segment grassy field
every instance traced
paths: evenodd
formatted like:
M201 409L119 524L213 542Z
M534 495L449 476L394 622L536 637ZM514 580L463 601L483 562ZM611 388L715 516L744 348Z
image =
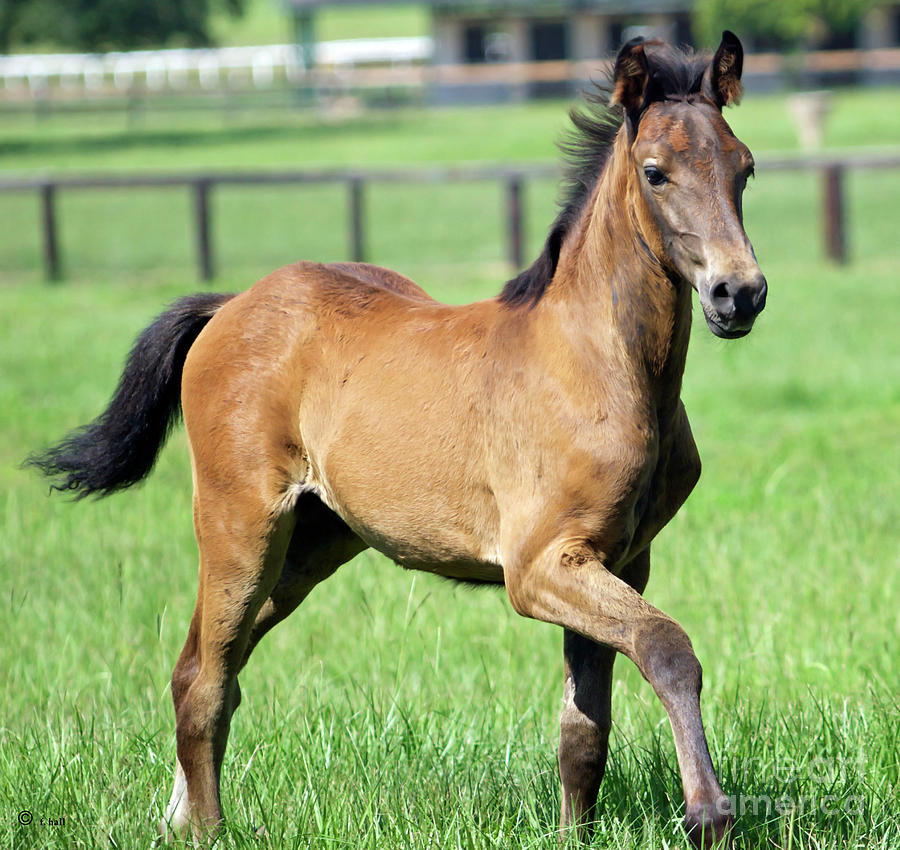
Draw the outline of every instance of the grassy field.
M705 465L693 498L654 544L654 570L647 596L686 627L704 667L704 712L723 786L736 799L741 848L895 848L900 846L900 674L895 660L899 625L900 395L898 173L854 175L849 179L852 264L839 270L820 260L817 182L811 177L767 174L762 168L746 199L746 224L770 283L770 303L750 338L726 345L696 322L684 394ZM68 504L17 465L26 454L95 415L106 402L133 336L171 299L195 288L186 197L161 193L63 197L61 217L69 282L54 287L40 283L33 198L0 196L0 434L0 623L0 846L18 848L145 847L170 791L175 740L167 681L185 634L197 588L184 432L176 432L147 485L103 502ZM262 643L242 679L245 700L235 720L225 767L226 830L221 847L555 848L558 793L554 755L561 682L560 630L516 617L502 593L465 590L364 554L315 591L300 611ZM17 170L530 160L550 158L565 112L559 103L503 109L364 116L336 125L297 117L226 127L204 116L129 131L115 121L11 123L0 129L0 169ZM442 299L465 301L496 291L509 271L503 264L497 190L476 187L372 194L372 258L411 274ZM619 660L611 753L594 847L680 848L681 792L668 723L651 690L627 661ZM242 288L271 267L304 256L331 260L345 255L342 199L323 191L251 190L217 196L215 211L221 289ZM827 139L831 147L890 145L900 137L898 93L840 94ZM794 147L781 98L751 98L728 117L757 154ZM531 250L552 216L553 186L530 186L528 205ZM253 837L260 824L268 829L268 843Z
M252 168L399 167L461 162L508 163L554 160L554 142L566 124L566 103L554 102L499 108L364 113L339 120L298 111L241 114L225 119L217 113L149 112L138 127L129 127L122 114L58 115L37 123L30 117L8 115L0 127L0 170L14 173ZM185 189L154 189L119 192L64 191L57 202L63 273L82 279L133 274L188 279L196 277L191 199ZM497 184L428 187L375 185L367 192L367 241L370 260L417 273L436 265L464 270L505 257L503 197ZM244 287L266 270L301 258L335 260L348 256L346 192L343 187L231 187L218 189L211 200L216 263L231 286ZM819 185L812 175L784 175L765 180L763 169L748 198L748 221L761 258L789 256L800 262L819 257ZM900 91L838 93L825 138L829 149L889 147L900 139ZM895 244L892 200L900 187L900 171L849 175L851 250L859 257L881 254ZM0 280L38 280L42 274L38 200L35 193L0 193ZM796 152L796 138L786 115L784 97L748 97L741 107L728 113L738 133L759 155ZM536 251L553 216L554 181L530 182L525 196L529 251Z
M423 36L429 34L430 26L428 8L423 4L402 3L379 5L373 8L351 4L327 4L317 12L314 23L317 39L325 41L337 39ZM214 17L212 30L215 43L222 45L268 44L289 42L294 38L293 25L285 6L277 0L248 0L243 16L235 18L222 11Z

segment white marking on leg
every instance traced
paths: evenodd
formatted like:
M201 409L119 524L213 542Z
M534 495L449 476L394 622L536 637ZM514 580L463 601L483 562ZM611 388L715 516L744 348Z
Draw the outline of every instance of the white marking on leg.
M180 763L176 758L176 770L173 791L160 827L161 836L168 841L172 838L184 837L188 830L190 815L186 776Z

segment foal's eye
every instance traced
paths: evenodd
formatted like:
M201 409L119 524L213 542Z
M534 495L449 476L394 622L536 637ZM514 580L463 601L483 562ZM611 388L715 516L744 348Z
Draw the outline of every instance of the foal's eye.
M645 176L650 185L655 186L659 186L667 182L667 177L661 170L654 166L645 166L644 169Z

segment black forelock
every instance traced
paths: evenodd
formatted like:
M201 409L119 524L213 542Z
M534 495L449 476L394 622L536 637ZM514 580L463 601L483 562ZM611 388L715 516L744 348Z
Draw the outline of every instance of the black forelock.
M500 295L501 303L510 306L533 305L541 298L555 273L561 247L569 231L579 220L584 207L609 159L615 139L625 120L623 108L609 104L613 87L611 65L604 82L592 84L591 88L583 93L583 102L572 108L569 114L572 125L558 144L563 156L563 174L559 202L559 212L553 224L541 253L531 266L506 283ZM649 80L643 104L638 114L628 119L636 123L651 103L662 100L690 99L701 93L703 78L709 59L688 49L678 49L657 40L643 42L648 63Z

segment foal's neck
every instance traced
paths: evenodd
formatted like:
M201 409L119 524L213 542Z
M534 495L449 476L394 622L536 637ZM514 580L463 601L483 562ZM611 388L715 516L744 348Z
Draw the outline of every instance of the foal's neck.
M691 316L690 285L662 265L660 236L642 197L630 160L628 140L624 128L617 137L612 152L578 224L566 238L548 298L566 311L587 342L583 353L625 365L645 391L652 393L658 405L668 405L678 400L686 356Z

